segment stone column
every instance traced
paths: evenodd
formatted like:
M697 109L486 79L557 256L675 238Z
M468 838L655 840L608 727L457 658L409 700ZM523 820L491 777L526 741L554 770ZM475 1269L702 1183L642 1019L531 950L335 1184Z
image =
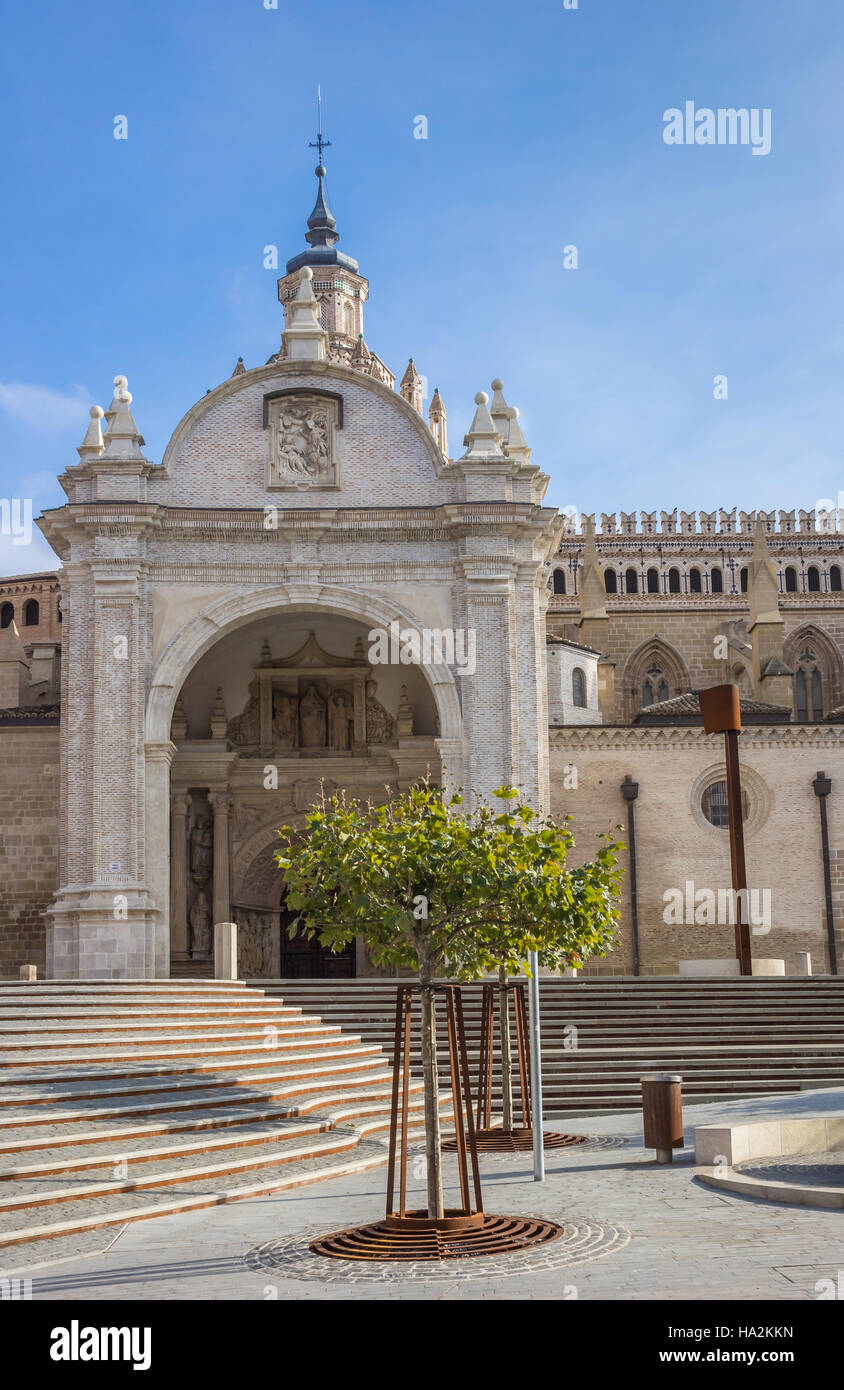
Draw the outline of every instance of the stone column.
M214 823L213 905L212 913L213 919L212 926L219 922L228 922L230 915L229 832L229 816L230 798L227 792L210 792L209 801L213 811Z
M170 866L171 886L171 955L172 959L189 960L189 943L187 911L188 864L187 817L192 797L187 793L175 793L171 800Z
M156 978L169 978L170 970L170 770L176 747L170 740L159 743L146 743L145 748L145 775L144 782L145 804L145 855L147 880L150 896L156 910L152 943L152 972Z

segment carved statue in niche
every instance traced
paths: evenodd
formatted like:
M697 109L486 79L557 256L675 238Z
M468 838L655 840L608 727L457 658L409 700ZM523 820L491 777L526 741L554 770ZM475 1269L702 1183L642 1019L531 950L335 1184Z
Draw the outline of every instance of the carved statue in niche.
M351 748L351 737L354 721L354 699L350 691L341 688L333 691L329 700L330 746L337 751L345 751Z
M210 922L211 914L206 893L201 888L196 897L190 912L191 942L191 953L193 957L206 957L210 952Z
M291 401L279 410L276 427L275 444L275 472L279 483L294 486L312 484L322 481L333 481L330 457L330 426L328 408L305 401Z
M390 743L394 737L395 729L395 721L385 708L376 698L377 684L374 680L368 680L366 684L366 719L367 741L371 743Z
M198 887L204 888L211 878L213 866L213 831L210 817L206 814L200 814L191 833L191 856L190 861L191 877Z
M256 679L249 684L249 698L243 712L229 721L227 727L227 738L236 745L248 745L257 744L260 739L260 682Z
M315 686L311 684L302 698L299 711L303 748L324 748L327 742L326 731L326 709L325 702L319 694Z
M272 725L273 741L275 745L284 748L291 749L296 746L296 697L276 689L273 693L272 709L273 715Z
M264 913L248 910L242 914L242 924L238 934L238 973L243 977L268 977L272 972L272 923Z

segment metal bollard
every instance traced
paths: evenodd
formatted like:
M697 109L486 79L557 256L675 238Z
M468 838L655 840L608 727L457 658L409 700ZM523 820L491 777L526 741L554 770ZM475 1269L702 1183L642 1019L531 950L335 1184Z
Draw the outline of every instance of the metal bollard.
M683 1078L677 1074L658 1073L641 1076L644 1136L644 1147L656 1149L656 1163L671 1163L673 1159L673 1148L684 1148L681 1083Z

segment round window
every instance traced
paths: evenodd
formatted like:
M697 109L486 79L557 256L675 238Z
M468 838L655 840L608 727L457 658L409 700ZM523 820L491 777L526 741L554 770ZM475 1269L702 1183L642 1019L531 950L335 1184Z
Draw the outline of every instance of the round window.
M701 800L701 807L704 815L709 823L717 828L729 829L728 793L726 780L719 780L708 785L703 792ZM745 822L748 817L748 800L746 791L742 790L742 818Z

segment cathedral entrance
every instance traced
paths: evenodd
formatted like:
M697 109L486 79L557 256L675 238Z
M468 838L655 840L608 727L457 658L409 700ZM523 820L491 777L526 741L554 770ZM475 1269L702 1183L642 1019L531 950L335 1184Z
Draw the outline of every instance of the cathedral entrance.
M284 898L282 894L280 921L281 935L280 946L279 975L280 979L324 978L348 979L356 976L356 942L352 942L340 952L334 952L322 945L315 936L309 940L302 929L292 939L288 934L288 927L296 914L285 907Z

